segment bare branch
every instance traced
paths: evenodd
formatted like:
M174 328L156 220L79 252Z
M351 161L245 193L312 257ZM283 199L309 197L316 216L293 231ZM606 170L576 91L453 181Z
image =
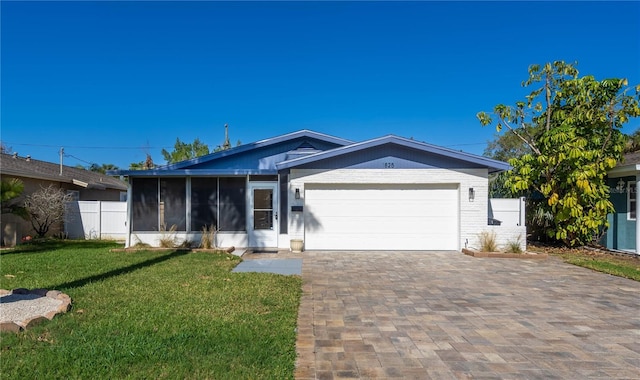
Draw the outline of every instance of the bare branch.
M601 151L604 151L612 135L613 131L615 127L615 115L614 110L615 104L615 100L616 99L612 100L609 106L609 110L608 115L610 119L610 127L606 138L603 144Z
M550 131L551 117L551 90L550 86L551 78L551 72L547 71L546 75L545 88L545 93L547 109L546 114L546 123L545 125L546 131Z
M501 117L502 124L506 127L512 132L528 146L537 154L540 155L541 153L539 149L535 146L535 144L525 138L521 135L511 126L510 126L508 122L502 118Z
M66 203L71 200L71 195L66 193L63 189L50 185L47 187L43 187L39 190L27 196L25 202L25 207L28 212L32 226L39 237L44 237L48 232L50 228L53 224L64 220Z

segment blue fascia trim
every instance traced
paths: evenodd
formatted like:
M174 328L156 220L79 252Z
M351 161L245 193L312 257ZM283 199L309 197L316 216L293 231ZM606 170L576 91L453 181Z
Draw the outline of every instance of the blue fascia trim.
M389 143L398 145L444 156L488 167L492 173L511 169L510 165L504 162L487 158L426 143L412 140L392 135L388 135L382 137L360 142L307 156L293 159L279 163L276 165L279 170L291 168L313 162L363 150L377 147Z
M168 170L179 169L224 157L237 154L255 149L264 147L295 139L300 138L312 138L340 145L345 145L352 144L353 141L342 139L337 137L319 133L309 130L301 130L299 131L243 145L226 150L218 152L173 164L160 167L159 169L164 169Z
M118 171L118 175L134 177L173 177L196 176L235 176L258 175L277 175L279 171L275 170L243 169L193 169L171 170L164 170L153 169L149 170Z

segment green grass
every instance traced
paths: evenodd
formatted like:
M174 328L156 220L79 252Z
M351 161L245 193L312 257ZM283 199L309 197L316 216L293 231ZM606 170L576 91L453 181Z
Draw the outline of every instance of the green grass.
M0 370L3 378L92 379L132 378L231 379L293 379L295 358L295 328L301 290L300 277L257 273L229 273L240 259L224 254L146 251L140 252L108 252L118 244L91 241L87 242L52 242L29 245L19 250L3 252L0 258L0 287L6 289L21 287L58 289L73 299L73 310L20 334L2 333L0 347Z
M622 260L611 257L604 256L594 257L588 257L576 255L569 256L563 256L564 262L592 269L597 271L631 279L636 281L640 281L640 260L636 259L627 260Z
M541 245L530 241L528 245L528 250L536 252L546 253L560 257L564 262L601 272L638 281L640 281L640 257L629 255L618 255L602 250L584 247L570 248L557 246Z

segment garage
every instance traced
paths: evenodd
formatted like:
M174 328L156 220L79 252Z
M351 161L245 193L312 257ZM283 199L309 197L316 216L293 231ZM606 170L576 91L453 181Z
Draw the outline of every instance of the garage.
M305 247L309 250L458 250L459 234L459 192L457 184L315 184L309 183L305 185L304 203Z

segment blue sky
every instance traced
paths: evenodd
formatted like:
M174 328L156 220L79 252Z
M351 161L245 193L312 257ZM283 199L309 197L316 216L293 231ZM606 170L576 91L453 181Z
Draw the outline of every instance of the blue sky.
M305 128L353 140L363 140L391 133L480 155L495 130L481 127L474 116L481 110L490 111L495 104L519 101L527 91L520 86L530 64L556 60L577 61L580 73L598 78L627 77L631 85L640 83L640 2L399 2L188 2L0 2L1 21L1 141L20 155L57 163L60 146L66 148L65 164L111 163L125 169L150 153L157 164L165 163L159 151L172 148L176 138L189 143L196 138L213 147L223 143L225 122L229 124L231 141L247 143ZM630 133L640 126L636 120L623 131Z

